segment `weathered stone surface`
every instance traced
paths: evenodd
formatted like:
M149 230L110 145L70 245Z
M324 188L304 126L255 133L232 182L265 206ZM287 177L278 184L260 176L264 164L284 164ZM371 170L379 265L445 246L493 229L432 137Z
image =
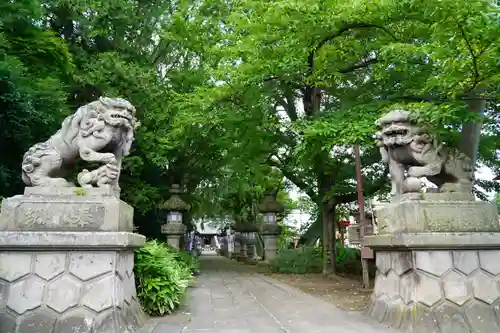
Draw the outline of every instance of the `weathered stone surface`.
M168 244L172 247L176 249L179 249L180 247L180 240L181 236L177 234L168 234L167 237L167 244Z
M121 311L111 310L112 311L107 311L96 318L95 328L95 332L109 333L122 332L129 332L133 331L134 327L133 325L129 325L125 320L124 315Z
M483 332L487 333L492 332L500 332L500 328L497 322L496 317L491 307L483 303L476 301L474 301L465 309L465 313L467 317L473 332Z
M82 283L75 278L70 275L65 275L53 281L48 285L47 290L46 302L47 306L56 311L62 313L68 309L75 306L79 303L81 291Z
M429 248L436 249L451 250L478 250L495 248L499 246L500 242L500 232L475 232L471 233L457 232L428 232L424 233L415 233L387 234L371 236L365 236L363 244L377 250L403 251L414 250L428 250Z
M383 274L387 274L391 268L391 256L390 252L379 252L381 253L377 253L376 260L376 265L378 270Z
M116 264L115 268L116 270L116 274L122 279L123 279L127 276L127 272L129 268L128 254L123 253L119 253L116 258Z
M371 317L378 321L378 322L382 322L386 316L388 304L388 300L387 296L384 295L374 301Z
M133 232L133 208L115 196L103 195L101 189L93 188L85 189L73 187L65 189L72 192L72 196L55 189L54 194L33 194L8 198L2 201L2 216L0 220L0 230L41 231L118 231Z
M464 314L461 312L459 308L453 305L447 303L443 303L436 309L434 313L439 325L441 332L446 333L448 332L453 333L470 333L470 330Z
M112 271L115 259L115 252L73 252L70 256L70 264L69 269L71 273L83 281L89 280Z
M401 298L395 298L397 299L392 299L387 302L387 309L384 321L383 322L389 326L395 328L399 328L401 325L404 313L405 308L405 304Z
M379 224L379 234L416 233L441 232L500 232L500 225L497 219L498 214L494 203L478 201L449 201L413 200L394 203L390 203L376 209L376 213Z
M16 327L16 318L11 315L4 310L0 310L0 332L5 333L15 333Z
M481 269L493 275L499 275L500 273L500 250L484 250L486 251L481 251L477 254L479 254L479 260Z
M433 306L435 304L442 299L440 284L438 279L419 273L417 275L414 281L416 281L416 285L415 300L429 307Z
M94 333L93 330L94 325L95 315L89 311L83 308L78 308L66 313L58 319L55 325L54 333L66 333L70 332L87 333Z
M71 332L88 333L101 333L94 328L97 314L106 312L121 313L121 321L127 314L125 303L136 319L125 326L116 326L117 331L111 333L132 333L145 322L144 314L137 304L133 267L134 263L134 247L144 241L144 236L131 235L127 233L53 232L15 232L0 232L0 253L3 257L4 262L14 263L15 273L7 276L14 282L0 281L0 314L5 313L5 318L0 324L0 332L25 333L67 333ZM89 247L87 251L82 250L74 251L75 244ZM2 245L12 247L18 250L1 252ZM104 240L104 249L99 248L99 240ZM9 315L13 315L13 332L10 327L11 323ZM51 327L52 318L56 319L55 328ZM9 269L13 266L1 266L0 270ZM23 241L27 244L24 254L22 247ZM21 269L24 262L28 264L25 271ZM15 265L18 258L21 265ZM126 327L127 331L122 331L121 327ZM38 324L32 324L36 320Z
M115 296L113 292L115 290L114 285L114 276L106 276L94 281L93 281L85 285L83 290L82 297L82 304L95 311L100 312L107 309L112 307L114 303L113 300Z
M124 300L126 288L123 284L122 280L116 275L115 274L113 285L114 289L113 306L122 309L124 305Z
M470 293L468 289L467 281L466 277L454 271L450 271L442 278L443 284L444 294L447 299L452 302L460 306L464 304L470 297Z
M419 269L439 277L452 268L452 262L451 255L449 251L414 251L415 261L415 266Z
M35 263L34 272L40 277L46 280L50 280L54 278L58 275L64 272L66 264L66 255L63 253L39 253L35 255Z
M265 260L269 262L277 257L277 250L278 252L277 243L277 236L273 234L265 234L261 236L263 237L265 256Z
M391 299L398 297L400 293L400 278L398 274L394 271L392 270L387 274L386 287L385 294Z
M142 247L145 243L145 237L138 234L127 232L86 232L88 231L72 232L48 231L49 232L31 231L4 231L0 233L0 248L11 249L28 249L35 251L42 249L60 249L71 250L75 249L100 250L104 249L117 251L121 251L126 248L135 248ZM7 257L11 254L17 255L16 259L11 259L7 258L4 260L13 260L20 259L20 255L28 255L17 252L9 252L7 251L0 254ZM31 258L30 262L27 266L31 267Z
M374 290L374 294L378 297L382 295L386 294L387 284L387 276L379 271L377 274L376 279L375 287Z
M8 285L9 287L8 283L1 281L0 282L0 308L4 307L6 305L8 297L8 290L9 292Z
M474 297L486 303L490 304L497 300L500 295L497 283L495 279L489 276L482 272L478 272L472 279L472 285Z
M62 123L61 128L46 141L35 144L24 154L22 165L22 178L27 186L40 187L64 187L70 184L64 179L57 176L61 174L61 170L74 168L76 163L81 157L87 162L92 162L102 164L102 166L92 171L85 169L77 176L78 182L82 187L112 187L119 193L118 179L123 157L129 155L134 136L134 131L137 125L134 106L126 100L119 98L100 97L99 99L78 108L75 113L68 116Z
M404 332L432 333L440 333L439 330L438 323L433 313L430 309L423 305L419 303L414 303L406 309L403 317L403 321L400 329Z
M162 233L168 235L166 236L173 235L184 235L186 232L186 228L187 228L184 224L175 222L169 222L171 223L163 224L161 227L161 231Z
M16 227L20 230L60 230L58 231L79 229L86 230L98 230L104 225L105 208L101 203L91 204L75 201L66 203L56 202L55 204L51 202L22 202L16 207L15 216Z
M45 285L41 279L35 276L31 276L23 280L14 283L10 286L9 297L8 296L7 306L18 314L22 314L28 310L32 310L38 307L42 304L42 298L44 293Z
M414 250L415 262L420 263L437 258L436 262L445 262L451 266L452 261L454 268L450 270L447 266L441 269L435 265L421 265L411 269L403 275L398 275L394 269L394 263L387 274L377 273L369 314L374 319L396 327L403 332L444 333L500 332L500 296L500 282L497 276L493 276L484 270L479 270L478 258L483 257L481 252L490 250L456 250L435 250L424 252L420 250ZM394 285L399 285L399 289L395 290ZM419 257L418 252L425 253ZM401 317L401 325L398 324ZM489 267L490 271L494 269Z
M418 195L422 186L420 178L425 177L436 185L441 192L450 192L464 194L473 199L472 194L473 162L466 156L456 149L443 145L426 127L419 124L417 115L407 110L392 110L377 120L376 124L379 129L375 134L376 142L382 156L382 161L388 164L391 180L393 201L400 200L403 193L414 192Z
M14 281L30 273L31 270L32 254L30 253L2 252L4 253L0 253L0 278L10 282Z
M280 234L283 228L279 225L275 223L264 223L261 225L260 232L258 232L262 235L274 235L276 236Z
M405 275L401 278L400 283L400 295L405 303L405 304L409 304L410 303L416 299L415 293L417 284L415 280L417 276L415 272L411 272L411 273ZM375 289L379 286L375 285Z
M453 257L453 264L455 268L460 271L466 275L468 275L478 268L478 264L477 251L473 250L459 250L457 251L453 251L452 255Z
M474 200L470 181L473 169L467 158L457 151L449 150L442 156L451 156L442 166L441 175L436 176L434 166L445 161L416 161L433 149L431 144L435 139L420 131L418 124L410 122L412 118L409 112L399 110L391 113L380 120L381 131L376 133L377 142L385 162L389 163L393 196L391 202L376 207L375 212L378 222L379 234L365 237L364 245L370 247L382 261L377 263L378 272L370 308L387 306L386 323L392 322L395 309L391 309L392 303L401 298L400 306L405 309L400 328L404 333L481 333L500 332L500 242L500 226L497 208L494 203ZM421 192L421 177L425 177L439 187L434 191ZM389 254L392 259L390 267L383 262ZM399 283L399 290L397 295L393 287ZM371 311L370 316L378 320L375 312ZM456 176L445 179L444 174ZM410 155L418 157L408 160Z
M398 275L402 275L407 272L411 270L413 267L412 253L409 251L405 252L394 252L390 253L391 257L391 264L392 268Z
M125 313L127 314L127 318L130 318L137 322L137 326L141 327L145 324L148 319L147 315L142 310L141 306L138 300L134 298L131 303L127 306L127 310Z
M18 332L27 333L52 333L53 331L56 319L56 315L48 310L44 309L38 309L36 312L28 314L22 317L18 326Z

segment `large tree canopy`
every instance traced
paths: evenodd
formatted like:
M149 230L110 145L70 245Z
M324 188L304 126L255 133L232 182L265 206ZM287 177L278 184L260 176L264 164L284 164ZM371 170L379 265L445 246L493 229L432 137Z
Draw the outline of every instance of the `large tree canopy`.
M251 202L259 199L266 187L281 189L283 176L308 195L318 210L324 230L334 219L339 206L356 200L353 145L360 144L366 196L384 192L387 184L386 170L373 143L374 120L391 108L402 107L417 111L423 121L433 125L440 139L470 156L499 173L499 101L500 18L498 6L492 1L480 0L404 1L276 0L130 1L25 0L0 3L0 114L1 144L11 149L0 152L0 195L9 196L22 192L19 169L23 153L34 143L46 139L57 130L63 118L78 107L102 95L125 97L136 106L140 123L132 155L126 159L122 179L123 198L136 207L137 224L159 226L150 222L156 205L167 197L170 184L179 184L187 191L186 198L193 206L190 217L237 217L248 211ZM492 183L478 181L477 189L493 187ZM282 200L288 201L282 189Z

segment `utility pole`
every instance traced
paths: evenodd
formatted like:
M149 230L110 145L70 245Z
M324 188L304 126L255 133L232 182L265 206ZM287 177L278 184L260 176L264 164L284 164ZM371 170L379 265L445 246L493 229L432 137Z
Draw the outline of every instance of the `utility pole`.
M362 288L369 288L369 282L368 259L374 256L370 248L365 248L363 244L364 242L365 230L366 226L364 195L363 177L361 169L360 146L359 144L354 145L355 164L356 168L357 192L359 211L360 234L361 250L362 276Z

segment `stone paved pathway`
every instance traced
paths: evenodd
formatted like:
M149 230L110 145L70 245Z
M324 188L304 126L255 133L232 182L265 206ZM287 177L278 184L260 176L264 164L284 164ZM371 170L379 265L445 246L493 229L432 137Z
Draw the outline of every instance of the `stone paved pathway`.
M394 333L394 331L371 321L360 314L346 312L332 305L280 282L263 275L254 273L243 265L225 258L216 256L201 256L202 272L195 287L190 289L187 307L175 315L151 321L148 332L155 333L314 333L323 333L336 331L344 333Z

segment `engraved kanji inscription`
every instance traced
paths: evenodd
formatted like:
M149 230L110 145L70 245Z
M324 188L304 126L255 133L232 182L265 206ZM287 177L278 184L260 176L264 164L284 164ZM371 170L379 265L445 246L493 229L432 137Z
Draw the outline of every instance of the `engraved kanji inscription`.
M25 230L45 230L49 229L66 230L72 230L77 229L82 230L95 230L100 228L104 222L105 208L101 205L97 204L79 203L35 203L21 203L16 210L16 225Z

